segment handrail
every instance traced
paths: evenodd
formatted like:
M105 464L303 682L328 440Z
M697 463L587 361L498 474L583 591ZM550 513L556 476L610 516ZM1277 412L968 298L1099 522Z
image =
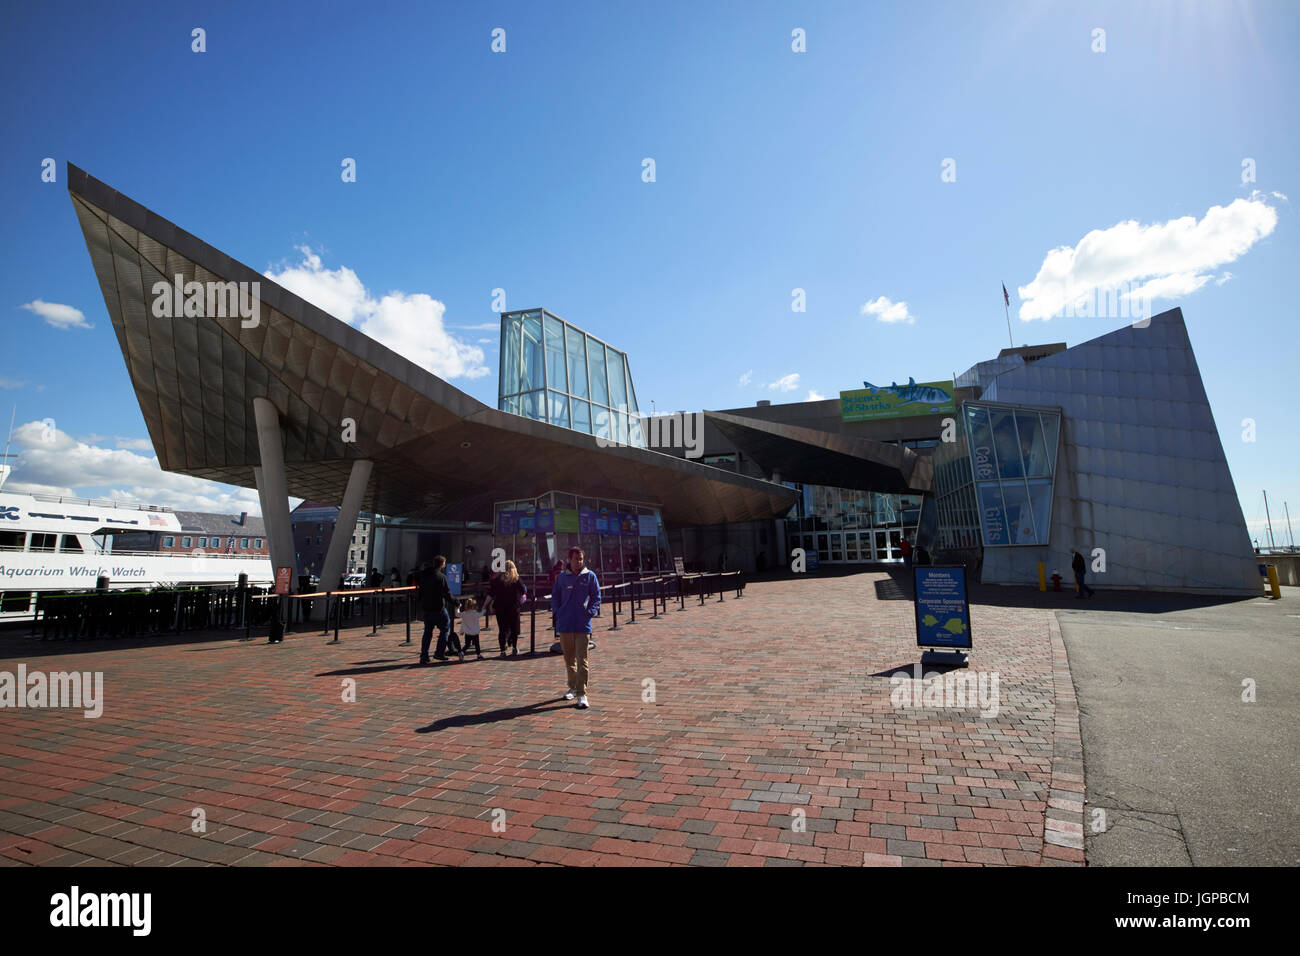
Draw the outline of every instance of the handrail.
M192 552L143 551L127 550L97 551L79 551L36 548L25 549L13 546L0 546L0 553L26 553L47 555L92 557L103 558L128 557L152 557L175 558L190 560L200 560L210 558L233 559L251 559L264 558L269 561L269 554L249 551L245 553L221 551L215 551L196 554ZM36 534L55 534L56 532L37 532L30 532Z
M328 591L322 591L307 593L293 593L281 595L274 593L262 596L254 596L254 600L270 598L285 597L292 599L309 599L325 597L330 598L336 596L353 597L370 594L387 594L402 593L418 591L418 586L402 586L400 587L358 589L344 588Z
M94 499L34 493L26 495L34 500L64 504L75 504L93 507L106 507L114 509L133 510L160 513L173 513L173 510L165 506L149 505L127 502L120 502L114 499Z

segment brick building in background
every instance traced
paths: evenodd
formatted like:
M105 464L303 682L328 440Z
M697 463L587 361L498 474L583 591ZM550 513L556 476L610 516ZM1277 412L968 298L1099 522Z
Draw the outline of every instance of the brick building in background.
M189 554L199 550L211 553L254 555L270 555L263 519L244 513L236 515L183 511L172 511L181 525L181 532L132 532L114 536L114 551L135 551L165 553Z
M290 515L298 574L320 575L330 539L337 521L340 508L312 501L303 501ZM352 533L344 573L369 572L374 551L372 514L361 512Z

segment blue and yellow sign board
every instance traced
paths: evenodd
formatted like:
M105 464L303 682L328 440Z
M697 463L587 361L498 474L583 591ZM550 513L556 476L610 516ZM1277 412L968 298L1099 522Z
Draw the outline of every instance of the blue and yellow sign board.
M967 649L972 648L965 571L963 566L914 566L914 605L918 646Z
M893 383L887 387L878 387L864 381L865 389L840 392L842 421L848 422L939 414L956 414L952 382L937 382L917 383L910 377L906 386Z

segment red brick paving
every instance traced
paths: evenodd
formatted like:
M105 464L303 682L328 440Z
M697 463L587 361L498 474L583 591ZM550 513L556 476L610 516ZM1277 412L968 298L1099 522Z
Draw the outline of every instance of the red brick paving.
M999 673L1000 713L984 719L975 708L894 708L889 672L917 661L911 605L881 571L753 583L743 597L648 617L609 633L609 612L598 623L590 711L563 703L564 670L558 655L414 668L418 646L402 646L400 627L370 637L360 628L332 646L316 632L292 633L281 646L226 637L41 644L13 631L0 638L0 669L104 671L104 715L92 720L72 710L0 709L0 863L11 865L844 865L1081 864L1083 781L1077 707L1059 629L1050 610L974 605L972 670ZM342 701L343 680L356 680L356 703ZM206 813L206 833L191 830L194 809Z

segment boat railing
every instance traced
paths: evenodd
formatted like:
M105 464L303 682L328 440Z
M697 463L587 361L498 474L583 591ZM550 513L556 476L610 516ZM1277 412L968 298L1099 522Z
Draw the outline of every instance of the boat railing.
M81 498L77 497L45 494L30 494L31 498L49 503L70 504L93 507L161 513L169 513L172 509L165 506L151 505L129 502L125 502L104 498Z
M211 551L193 552L142 551L134 550L88 551L56 550L43 548L33 548L29 550L19 546L0 546L0 553L24 553L83 558L111 558L128 557L175 558L191 560L197 560L213 558L222 559L253 559L264 558L269 560L269 554L250 551L221 552Z

